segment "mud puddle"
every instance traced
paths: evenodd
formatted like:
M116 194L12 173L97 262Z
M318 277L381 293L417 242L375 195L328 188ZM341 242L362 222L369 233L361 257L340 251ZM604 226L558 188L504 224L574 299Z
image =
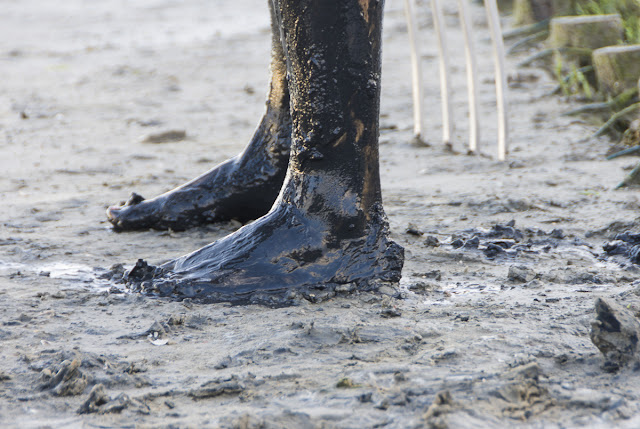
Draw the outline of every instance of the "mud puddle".
M75 263L59 262L46 263L42 264L8 262L0 260L0 276L5 276L10 277L18 275L27 275L45 277L62 280L64 286L75 287L81 287L88 291L99 293L106 291L111 291L112 293L125 292L126 290L122 284L114 283L111 279L114 269L108 270L103 268L93 267Z

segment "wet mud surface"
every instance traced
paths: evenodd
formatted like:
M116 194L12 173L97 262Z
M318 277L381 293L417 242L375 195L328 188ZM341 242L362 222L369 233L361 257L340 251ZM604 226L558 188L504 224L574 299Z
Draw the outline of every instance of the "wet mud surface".
M381 169L383 200L393 240L405 248L405 265L399 287L380 286L377 291L343 290L335 296L317 296L288 307L236 306L152 297L129 291L119 280L141 258L158 266L237 230L243 223L233 220L185 231L114 232L104 214L106 208L134 191L149 197L167 191L239 153L250 139L264 110L269 61L268 10L240 0L220 13L255 19L236 34L223 27L216 33L203 17L214 13L207 2L192 1L177 9L165 4L132 5L125 21L114 1L89 11L74 2L66 3L67 19L55 24L37 2L24 1L19 8L8 5L0 27L0 59L5 75L0 88L0 219L0 427L351 427L638 427L640 423L637 334L640 305L640 269L637 264L640 202L636 189L613 191L636 158L603 161L610 144L604 139L589 139L595 128L586 121L560 116L573 106L559 98L544 98L555 83L539 69L511 70L511 153L506 164L495 161L496 121L492 66L484 14L474 5L481 70L482 157L463 156L467 125L462 48L452 52L456 155L438 145L440 132L435 38L426 9L421 19L428 97L427 149L411 146L410 71L401 4L388 3L384 29L381 122ZM183 129L187 138L158 144L143 143L146 137ZM446 13L451 46L463 46L455 15ZM156 30L157 39L144 39L138 29ZM21 38L18 25L34 29Z

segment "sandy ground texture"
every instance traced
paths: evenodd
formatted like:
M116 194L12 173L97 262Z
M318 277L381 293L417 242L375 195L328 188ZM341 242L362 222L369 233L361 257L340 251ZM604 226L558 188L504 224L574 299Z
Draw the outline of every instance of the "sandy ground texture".
M130 268L138 257L156 263L189 252L240 227L233 221L184 232L113 233L104 215L106 206L126 199L132 190L149 198L182 183L242 150L262 114L268 78L269 40L267 6L248 0L171 2L156 0L85 2L4 1L0 18L0 383L0 427L118 427L367 428L640 427L640 382L632 365L612 373L589 336L597 298L621 305L632 315L640 310L638 267L622 259L603 258L602 245L624 230L638 230L638 190L612 190L635 160L603 161L610 142L588 138L596 127L582 120L560 116L572 106L558 97L545 97L555 82L539 69L517 70L509 60L511 151L507 163L496 162L496 116L491 53L485 13L473 3L480 67L483 157L465 154L467 117L462 38L456 15L446 11L452 54L456 130L453 154L442 148L435 39L427 6L421 3L421 33L427 95L427 149L412 146L409 54L401 1L388 1L385 21L381 151L384 199L394 238L406 248L406 262L400 289L385 288L378 293L357 293L280 309L252 306L206 305L133 295L98 275L118 262ZM186 138L164 143L144 142L146 136L173 130L185 130Z

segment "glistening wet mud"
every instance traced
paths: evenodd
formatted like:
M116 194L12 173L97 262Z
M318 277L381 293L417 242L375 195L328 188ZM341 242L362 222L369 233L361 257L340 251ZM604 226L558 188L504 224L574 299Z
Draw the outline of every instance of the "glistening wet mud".
M372 217L371 227L366 237L349 239L333 236L328 225L305 219L302 214L291 209L284 208L272 212L263 218L242 228L237 232L189 255L155 268L140 260L124 277L129 288L136 291L181 299L190 298L203 302L261 303L276 306L297 303L301 298L316 302L322 301L341 293L372 290L385 283L396 284L400 279L404 256L403 248L388 240L388 227L382 213Z

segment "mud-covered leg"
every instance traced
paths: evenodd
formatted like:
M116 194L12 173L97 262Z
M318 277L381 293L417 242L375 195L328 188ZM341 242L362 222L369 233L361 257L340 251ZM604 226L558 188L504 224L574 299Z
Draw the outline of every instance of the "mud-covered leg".
M272 43L271 82L265 113L251 141L241 154L217 166L193 180L173 190L148 200L134 194L125 205L108 207L107 216L116 230L165 229L183 230L195 226L222 220L237 219L244 221L258 218L268 212L281 189L288 163L291 143L291 122L285 58L280 37L280 31L276 22L272 5L269 0L272 18Z
M398 281L403 263L403 249L390 240L387 221L382 206L378 159L381 30L383 1L377 0L273 0L281 26L288 66L293 125L291 158L281 193L268 214L234 233L197 251L156 268L145 268L142 263L128 275L134 287L164 295L198 298L207 301L266 301L279 303L293 292L313 293L319 289L332 290L337 285L348 284L352 287L365 288L379 280Z

